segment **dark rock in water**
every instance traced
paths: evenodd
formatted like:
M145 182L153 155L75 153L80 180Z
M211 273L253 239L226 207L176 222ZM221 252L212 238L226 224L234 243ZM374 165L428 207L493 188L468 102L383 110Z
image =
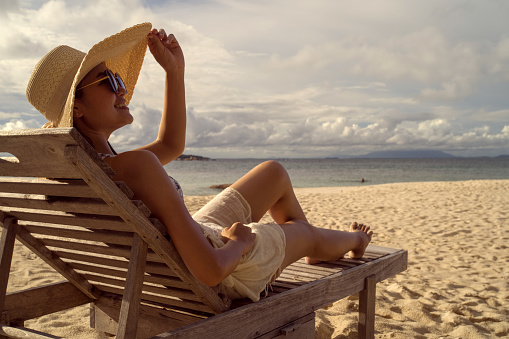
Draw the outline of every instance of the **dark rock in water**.
M213 185L208 188L217 189L224 189L232 185L230 184L221 184L217 185Z

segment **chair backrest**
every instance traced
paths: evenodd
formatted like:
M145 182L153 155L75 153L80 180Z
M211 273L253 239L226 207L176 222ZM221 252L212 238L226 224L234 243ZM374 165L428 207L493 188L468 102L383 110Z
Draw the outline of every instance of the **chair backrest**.
M182 317L192 314L215 314L229 309L230 301L219 294L217 290L200 283L189 272L172 243L166 236L165 227L156 219L150 218L150 211L142 202L130 200L134 195L125 184L112 181L113 171L74 128L19 130L0 133L0 153L8 153L13 156L0 158L0 220L10 215L17 219L20 226L16 237L89 297L96 299L102 295L112 293L121 296L125 284L126 272L134 233L138 234L149 246L142 296L143 302L182 311Z

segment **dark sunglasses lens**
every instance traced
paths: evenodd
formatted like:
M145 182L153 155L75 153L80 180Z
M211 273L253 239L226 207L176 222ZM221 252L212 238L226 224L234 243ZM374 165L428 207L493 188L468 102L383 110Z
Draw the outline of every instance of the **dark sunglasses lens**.
M110 85L112 89L115 93L118 93L118 87L117 82L116 82L113 74L109 71L106 72L107 74Z
M116 81L121 88L127 91L125 85L123 81L118 73L115 74Z

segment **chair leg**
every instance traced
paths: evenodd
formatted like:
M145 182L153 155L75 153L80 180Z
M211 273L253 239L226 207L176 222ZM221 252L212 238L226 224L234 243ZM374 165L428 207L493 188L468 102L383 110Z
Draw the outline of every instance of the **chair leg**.
M147 245L139 235L136 232L133 237L133 241L128 268L126 283L119 316L117 338L120 339L125 339L136 338L137 327L138 323L139 311L144 274L147 254Z
M8 281L10 270L13 252L16 236L18 226L16 218L10 217L6 217L3 223L3 228L0 240L0 314L2 313L4 306Z
M363 338L370 339L374 338L375 307L376 293L376 275L371 275L365 278L365 288L360 292L359 299L359 314L358 337Z

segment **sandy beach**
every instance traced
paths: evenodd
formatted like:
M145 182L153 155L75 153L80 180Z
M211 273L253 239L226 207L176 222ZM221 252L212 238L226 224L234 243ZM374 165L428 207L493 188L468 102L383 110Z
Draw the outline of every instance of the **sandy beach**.
M406 249L409 253L408 270L377 285L375 338L501 338L509 336L509 180L408 183L373 186L296 189L297 195L311 223L319 227L347 230L353 220L371 225L374 232L373 244L390 247ZM352 296L317 312L315 338L357 338L358 297ZM14 291L63 280L55 272L21 244L17 242L7 291ZM69 338L99 338L99 334L90 328L88 316L89 306L84 306L26 322L25 326ZM191 213L198 210L210 197L186 196L185 201Z

